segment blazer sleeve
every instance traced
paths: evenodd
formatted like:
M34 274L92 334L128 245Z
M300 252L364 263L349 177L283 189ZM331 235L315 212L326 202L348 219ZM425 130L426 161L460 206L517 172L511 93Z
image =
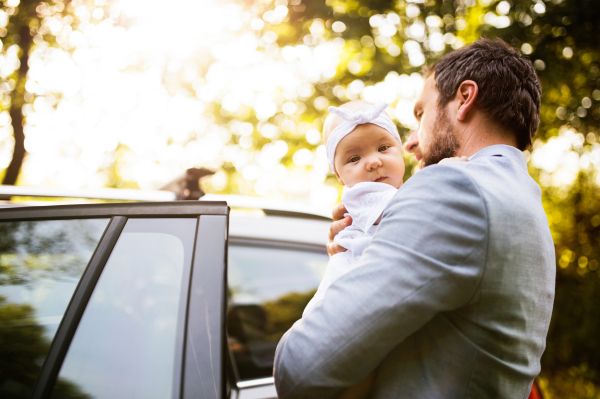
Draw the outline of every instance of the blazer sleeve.
M329 287L323 300L292 326L279 342L275 356L274 373L277 391L280 399L312 398L333 398L345 387L353 385L367 377L394 347L423 326L438 313L457 309L468 303L476 292L484 270L488 236L487 215L484 201L476 185L465 170L465 165L432 165L417 173L402 187L390 202L370 245L356 263Z

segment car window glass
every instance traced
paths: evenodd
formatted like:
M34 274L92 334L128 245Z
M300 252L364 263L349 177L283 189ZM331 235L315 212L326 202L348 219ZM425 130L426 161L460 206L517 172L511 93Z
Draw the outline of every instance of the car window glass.
M278 246L262 246L230 243L228 258L229 307L227 319L229 341L241 381L272 376L273 359L277 344L282 335L300 318L305 307L314 294L324 274L329 258L324 250L308 250Z
M82 220L63 220L0 222L0 397L29 398L51 343L77 285L110 219L86 219ZM56 386L67 393L76 391L76 386L68 380L59 379Z
M190 269L197 219L129 219L110 256L81 319L61 369L59 377L76 382L82 393L94 398L138 398L142 399L170 397L172 393L176 355L176 340L179 309L186 296L187 291L182 289L182 276ZM65 397L55 388L52 398Z

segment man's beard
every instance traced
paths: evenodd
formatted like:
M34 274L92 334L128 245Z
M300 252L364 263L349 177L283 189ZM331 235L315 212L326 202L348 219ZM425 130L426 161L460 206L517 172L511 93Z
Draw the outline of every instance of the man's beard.
M459 147L459 143L445 108L438 108L439 112L438 117L435 122L431 134L430 147L422 153L425 166L436 164L443 159L455 156L456 152Z

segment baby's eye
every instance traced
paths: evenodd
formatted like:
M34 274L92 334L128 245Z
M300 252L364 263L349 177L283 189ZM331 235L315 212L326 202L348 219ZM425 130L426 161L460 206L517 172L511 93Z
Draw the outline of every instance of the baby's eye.
M353 156L348 159L348 163L355 163L359 161L360 159L360 157L358 156Z
M379 152L383 152L387 150L389 147L390 149L390 145L381 145L378 150Z

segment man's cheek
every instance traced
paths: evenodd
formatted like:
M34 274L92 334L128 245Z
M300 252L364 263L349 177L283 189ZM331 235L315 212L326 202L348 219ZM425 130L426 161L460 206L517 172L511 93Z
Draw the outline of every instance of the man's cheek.
M428 123L428 121L424 121L421 126L420 132L421 136L419 137L420 141L420 145L423 150L428 149L431 143L432 135L434 135L433 129L433 125L432 123Z
M422 152L427 146L427 139L425 130L423 126L422 125L419 127L418 138L419 144L419 148L420 148Z

